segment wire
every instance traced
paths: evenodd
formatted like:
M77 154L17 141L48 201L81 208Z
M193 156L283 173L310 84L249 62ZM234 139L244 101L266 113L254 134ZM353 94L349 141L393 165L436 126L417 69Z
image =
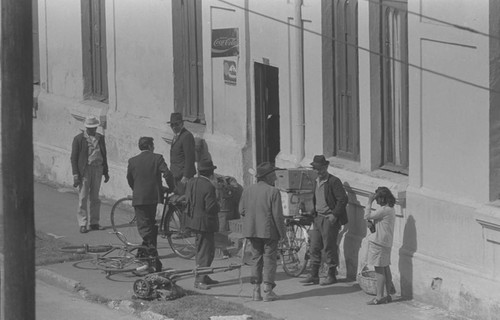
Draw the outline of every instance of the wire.
M478 84L436 71L413 64L403 60L388 56L387 56L382 53L378 52L353 44L347 42L334 37L326 36L319 32L308 29L290 24L286 21L252 10L243 7L229 2L225 0L218 0L218 1L241 10L247 11L248 12L268 19L280 23L296 28L299 28L306 32L349 46L353 47L362 51L377 55L384 58L398 62L421 71L423 71L452 80L477 88L491 92L500 94L500 91L494 90L489 87ZM464 30L468 27L462 27L460 29ZM466 30L472 32L471 29L476 33L478 32L469 28L471 30ZM367 1L374 1L372 0L364 0ZM457 25L453 25L457 27Z

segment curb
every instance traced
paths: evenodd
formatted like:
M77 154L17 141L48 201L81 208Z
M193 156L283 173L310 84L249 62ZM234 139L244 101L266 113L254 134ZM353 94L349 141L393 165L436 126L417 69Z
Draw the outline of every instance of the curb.
M55 286L70 292L79 294L81 298L89 302L102 304L113 310L120 311L129 314L134 314L143 320L173 320L175 319L168 318L160 314L150 311L145 311L137 313L133 306L134 306L134 302L129 300L112 300L92 293L79 282L69 278L62 276L59 274L44 268L38 268L35 273L37 279L42 281L50 285Z
M104 297L91 293L81 282L65 277L57 273L42 267L36 267L35 274L36 279L41 281L47 284L64 290L73 293L78 293L79 296L86 301L93 303L98 303L106 306L110 309L115 310L129 314L134 314L139 318L143 320L176 320L151 311L144 311L137 313L133 306L134 306L134 302L129 300L121 300L117 301L108 299ZM0 252L0 268L3 272L4 255Z

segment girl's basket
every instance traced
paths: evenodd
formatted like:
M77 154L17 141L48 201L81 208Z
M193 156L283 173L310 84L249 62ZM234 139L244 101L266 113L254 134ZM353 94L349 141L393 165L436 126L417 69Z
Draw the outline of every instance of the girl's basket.
M362 268L362 270L358 273L357 277L357 281L360 286L365 293L372 295L376 295L376 276L375 271L371 270L369 270L366 266Z

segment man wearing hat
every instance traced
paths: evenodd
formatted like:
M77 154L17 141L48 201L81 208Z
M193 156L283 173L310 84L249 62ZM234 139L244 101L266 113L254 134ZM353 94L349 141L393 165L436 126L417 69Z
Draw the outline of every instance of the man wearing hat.
M257 183L245 188L242 194L239 206L240 213L243 217L243 237L247 238L250 242L252 255L251 262L251 283L254 284L253 297L254 301L264 300L265 301L272 301L279 298L274 292L277 263L278 243L281 238L285 237L285 228L283 211L280 192L274 185L276 178L275 170L278 169L268 162L264 162L259 165L256 172ZM264 283L264 298L261 294L261 284Z
M196 174L195 164L195 142L193 134L187 130L184 126L183 118L181 113L175 112L171 114L170 121L168 123L174 133L174 137L172 143L170 151L170 169L173 173L176 190L176 193L181 195L184 194L186 182Z
M219 225L218 217L219 207L216 196L216 189L211 180L213 178L215 166L211 160L203 160L198 163L198 176L188 181L186 187L186 228L192 230L196 235L196 245L197 249L196 258L196 268L210 267L214 259L215 251L215 245L214 234L218 231ZM205 275L197 275L195 279L195 288L205 290L209 289L209 285L217 284L218 282Z
M108 166L106 152L106 148L104 136L96 132L100 122L95 116L90 116L85 119L84 125L86 130L74 137L72 145L71 161L73 177L73 186L79 190L79 200L77 218L81 233L85 233L91 230L100 230L105 229L99 225L100 217L100 204L99 193L102 177L103 175L106 184L109 180ZM87 205L88 199L90 203L88 216Z
M320 285L330 285L337 282L336 275L336 269L338 265L338 255L337 238L341 226L347 223L347 213L346 208L348 201L347 195L340 179L328 173L329 160L328 162L323 155L315 155L311 165L318 175L315 184L315 190L313 199L315 211L314 228L310 233L310 254L311 272L306 279L299 281L305 284L319 284L319 270L322 259L322 250L324 250L325 257L324 258L328 268L328 273L325 279L321 281Z
M158 226L156 226L156 210L158 203L163 203L164 195L164 191L162 185L162 175L170 189L174 189L172 175L162 155L154 152L154 139L151 137L141 137L138 142L138 146L141 153L129 159L127 170L127 180L129 185L133 191L132 198L132 206L134 207L138 231L143 240L142 245L145 249L139 248L138 257L151 257L151 261L149 271L162 271L162 265L158 257L157 244Z

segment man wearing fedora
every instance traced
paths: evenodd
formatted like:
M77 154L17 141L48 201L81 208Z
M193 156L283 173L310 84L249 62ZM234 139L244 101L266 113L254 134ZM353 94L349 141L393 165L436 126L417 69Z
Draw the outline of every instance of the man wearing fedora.
M210 267L214 259L215 251L215 242L214 235L219 229L218 213L220 208L216 196L216 189L211 180L213 177L216 168L211 160L203 160L198 163L198 176L188 181L186 187L186 228L192 230L196 235L196 245L197 249L196 258L196 268ZM206 290L211 287L208 286L219 283L206 275L197 275L195 279L195 288Z
M175 112L171 114L170 121L167 122L174 133L174 137L172 143L170 151L170 169L173 174L177 194L183 195L185 191L185 186L188 180L194 176L196 172L195 163L195 140L193 134L185 128L183 118L181 113Z
M143 240L142 245L145 249L139 249L137 256L151 258L148 272L158 272L162 270L162 264L158 258L157 243L158 227L156 224L156 211L158 203L163 203L164 196L164 192L162 184L162 175L165 180L169 189L174 189L172 175L162 155L154 152L154 139L151 137L141 137L137 143L141 153L129 159L127 170L127 180L129 185L133 191L132 198L132 203L137 221L138 232Z
M311 272L306 279L299 281L305 284L319 284L319 270L322 259L322 249L324 252L324 258L328 268L328 272L326 278L321 281L320 285L330 285L337 282L336 275L336 269L338 265L338 254L337 239L341 226L347 223L347 213L346 208L348 201L347 195L340 179L333 175L328 173L329 160L328 162L323 155L315 155L311 165L318 175L315 184L315 189L313 200L315 211L314 226L310 233L310 254Z
M254 301L264 300L265 301L272 301L279 298L274 292L277 263L278 243L281 238L285 237L285 228L283 211L280 191L273 186L277 178L275 172L278 169L268 162L263 162L257 168L256 173L257 183L245 188L242 194L239 206L240 213L243 218L243 230L242 235L250 241L252 254L251 263L251 283L254 284L253 297ZM261 294L261 284L264 283L264 298Z
M91 230L100 230L105 229L99 225L100 218L100 204L99 193L102 177L104 175L104 182L107 183L109 178L106 148L104 136L96 132L100 122L95 116L88 116L84 122L85 130L74 137L72 145L71 160L73 179L73 187L78 188L79 198L77 217L81 233L85 233ZM87 210L88 204L90 201L89 210Z

